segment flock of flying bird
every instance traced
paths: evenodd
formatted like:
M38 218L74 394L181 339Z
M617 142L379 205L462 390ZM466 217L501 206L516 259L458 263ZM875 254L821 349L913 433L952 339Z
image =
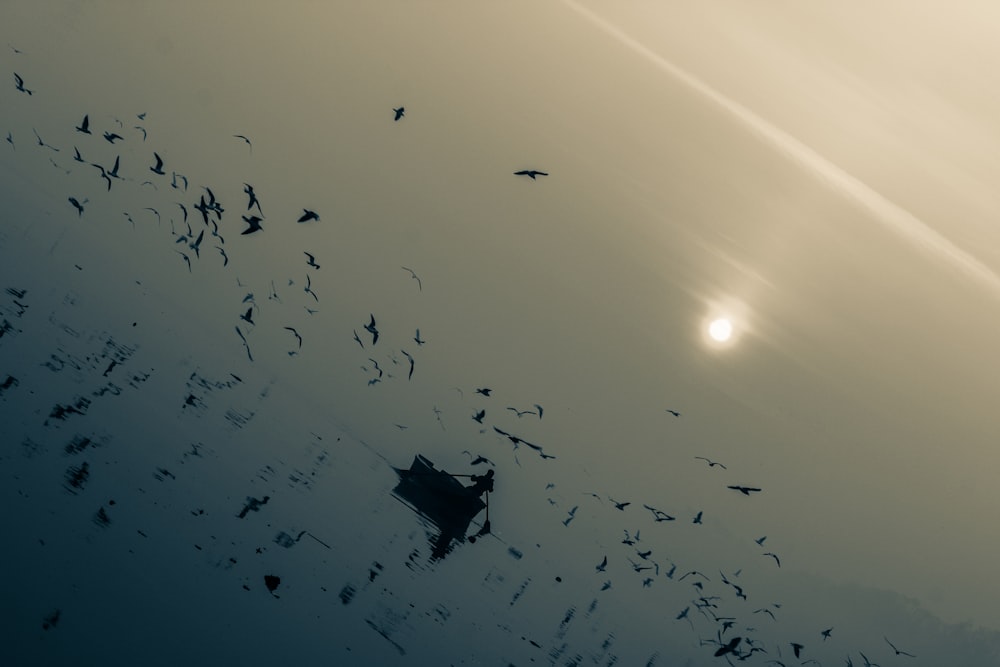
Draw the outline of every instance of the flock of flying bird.
M721 613L724 592L731 592L734 600L749 601L744 586L738 583L740 571L714 579L694 569L678 574L678 564L655 559L652 548L642 548L639 529L632 533L626 529L621 543L630 549L626 559L631 569L642 578L642 586L649 589L659 577L676 583L686 582L692 587L692 601L673 617L675 621L684 621L695 631L692 612L700 615L715 629L715 636L700 641L716 647L714 657L747 662L756 655L766 663L786 667L794 657L798 664L820 664L817 659L806 657L807 645L798 641L768 646L754 637L755 629L744 624L740 636L726 636L737 631L737 617ZM93 174L107 194L117 182L138 182L138 188L169 188L185 201L172 201L173 213L180 216L179 222L169 215L173 247L188 272L194 271L193 261L200 261L203 243L209 242L217 252L223 268L229 266L231 245L227 245L220 228L226 208L210 187L202 185L196 201L190 199L187 176L170 167L158 151L150 150L150 162L147 167L124 170L119 153L110 166L86 159L77 144L72 146L74 161L94 170ZM125 123L115 118L116 126L95 135L89 114L85 114L74 128L87 155L99 152L99 148L132 141L114 130L125 132ZM259 306L252 291L243 298L234 331L252 363L251 334L260 317ZM266 220L254 185L243 183L247 209L239 213L246 226L239 234L245 236L264 233ZM305 272L302 290L309 300L303 308L312 315L321 298L313 291L310 273L321 269L315 253L303 251ZM522 444L543 460L557 458L539 445L492 424L492 432L512 445L515 459ZM353 341L369 354L381 340L376 316L370 313L368 321L358 324L366 338L353 329ZM674 522L678 517L646 503L641 503L654 524ZM388 375L376 358L368 356L369 386L383 381ZM83 219L91 199L75 193L66 198L79 219ZM506 405L506 409L519 419L529 415L541 420L545 409L536 403L529 410ZM294 357L302 350L304 341L298 329L290 324L281 324L295 342L287 354ZM303 225L322 220L314 209L302 208L301 214L287 218ZM762 492L762 488L734 483L726 488L747 497ZM135 138L146 142L149 135L144 125L146 113L136 115ZM858 650L861 662L856 664L850 654L845 659L845 666L881 667ZM774 619L781 605L773 603L749 612ZM13 74L16 91L29 96L36 94L18 73ZM35 144L43 150L62 154L63 148L46 143L34 128ZM764 558L771 558L779 569L782 563L775 552L763 551L766 535L755 540ZM550 174L536 169L522 169L512 173L533 180ZM399 349L408 362L407 380L413 377L416 359L406 349ZM607 497L616 511L626 512L634 503ZM884 638L894 657L916 657ZM466 451L473 465L494 465L488 458ZM694 457L713 469L728 470L724 464L703 456ZM567 529L575 519L579 504L569 509L562 523ZM421 292L423 281L412 268L402 266ZM610 562L606 555L594 568L598 574L605 574ZM470 418L483 425L487 410L481 407ZM483 399L490 399L493 390L482 386L474 392ZM391 109L395 123L404 118L404 106ZM816 632L824 643L832 637L833 627ZM271 281L268 299L280 302L275 282ZM144 208L160 222L163 217L161 209L152 206ZM241 133L232 137L245 142L252 156L253 141ZM698 511L689 521L695 525L703 525L704 511ZM418 348L426 343L417 328L412 340ZM199 213L201 226L190 224L189 212ZM9 131L5 140L16 151L15 139ZM606 579L599 590L611 589L611 581ZM135 227L131 213L123 211L125 218ZM668 408L667 412L677 419L681 413ZM50 157L52 164L61 170L66 168ZM397 364L394 352L389 359ZM602 501L599 494L589 494Z

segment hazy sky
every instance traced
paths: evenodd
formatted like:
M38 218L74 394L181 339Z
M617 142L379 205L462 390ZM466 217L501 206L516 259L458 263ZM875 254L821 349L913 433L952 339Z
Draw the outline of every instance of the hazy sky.
M236 3L6 2L0 8L2 55L0 178L4 204L0 237L0 407L4 506L8 509L4 663L157 664L332 662L336 664L724 664L714 651L737 635L750 664L818 660L825 664L978 665L1000 663L995 552L1000 547L995 346L1000 298L996 179L1000 175L995 10L990 3L608 2L547 0L543 2ZM431 563L428 526L390 492L417 452L453 473L483 472L472 457L487 456L497 473L489 508L493 535ZM212 226L194 209L206 185L223 206ZM727 345L709 341L707 323L724 315L736 329ZM550 460L501 436L495 427L542 447ZM243 236L242 214L262 216L261 232ZM248 212L244 183L252 184L261 208ZM376 345L364 327L374 315L380 335ZM549 173L534 180L512 173L526 168ZM119 158L119 180L100 176ZM645 504L676 518L659 523ZM763 489L745 497L728 485ZM320 220L297 224L304 208ZM152 173L155 150L166 174ZM74 129L88 115L91 135Z

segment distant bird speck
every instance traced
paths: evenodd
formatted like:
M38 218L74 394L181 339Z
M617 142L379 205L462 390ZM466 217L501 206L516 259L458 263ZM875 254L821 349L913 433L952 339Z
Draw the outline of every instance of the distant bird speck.
M405 111L405 107L401 106L393 109L394 113L394 121L397 121L403 118Z
M522 170L514 172L515 175L520 175L527 176L533 180L535 180L537 176L545 176L549 175L548 173L536 170Z

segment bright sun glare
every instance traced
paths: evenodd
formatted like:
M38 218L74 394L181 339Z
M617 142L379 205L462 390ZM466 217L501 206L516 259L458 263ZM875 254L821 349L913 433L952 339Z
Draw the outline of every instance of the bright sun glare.
M709 334L715 341L722 342L728 341L732 334L733 328L731 323L728 319L720 318L713 321L709 326Z

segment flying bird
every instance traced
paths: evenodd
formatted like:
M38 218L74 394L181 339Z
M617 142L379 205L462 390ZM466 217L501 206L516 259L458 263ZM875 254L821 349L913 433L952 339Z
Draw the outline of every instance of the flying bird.
M257 216L249 216L243 215L242 219L248 223L249 227L240 234L243 235L247 235L262 230L260 223L263 219ZM206 225L207 223L207 214L204 209L199 208L206 219Z
M263 214L253 187L249 183L244 183L244 191L248 196L249 199L247 209L249 212L255 205L258 209L258 211L262 216Z
M156 163L155 165L150 167L150 171L156 174L161 175L165 175L165 173L162 169L163 161L157 152L153 153Z
M490 397L492 389L488 388L478 388L474 391L477 393L487 397Z
M110 133L112 132L104 131L103 136L109 143L113 144L117 140L122 140L123 137L115 133Z
M84 209L83 204L87 203L90 200L85 199L81 202L73 197L69 197L68 200L71 205L78 210L78 217L82 216Z
M24 87L24 82L22 77L15 72L14 71L13 76L14 76L16 89L29 95L32 95L33 91L28 89Z
M696 456L695 459L703 460L707 462L710 468L718 466L724 469L728 469L725 465L718 462L713 461L705 457L700 456Z
M180 251L174 251L181 255L185 262L186 262L189 272L189 274L192 270L190 259L188 255Z
M916 656L910 653L903 651L899 649L890 641L884 635L884 639L888 645L892 648L897 656L902 655L915 658Z
M833 627L828 628L828 629L821 631L821 635L823 636L824 640L825 641L831 637L831 632L832 634Z
M702 521L703 511L699 511L692 521L693 524L697 524L701 525Z
M301 336L297 331L297 330L292 327L285 326L284 329L290 331L297 340L298 342L298 348L301 349L303 340Z
M307 252L304 252L308 259L307 261L307 265L316 269L320 269L320 265L315 262L315 257L311 254Z
M81 162L81 163L85 163L87 162L83 159L81 154L79 150L74 145L74 161Z
M147 132L145 128L141 126L137 125L133 128L142 132L143 136L143 141L145 142L147 138Z
M536 415L536 412L531 410L519 410L513 407L507 407L506 409L515 413L519 419L526 414Z
M365 330L369 332L372 336L372 345L376 345L379 335L379 334L373 314L370 314L370 322L364 326Z
M408 271L411 275L412 279L416 280L418 284L418 291L422 291L422 283L420 279L415 272L411 269L407 267L401 267L403 270Z
M605 572L607 564L607 556L604 556L604 557L601 563L595 567L597 572Z
M249 153L252 154L252 144L250 140L250 139L243 135L239 134L235 135L233 135L234 138L238 138L243 140L249 147Z
M678 411L671 409L666 409L666 413L667 412L676 417L680 417L681 415Z
M412 379L414 368L414 360L412 356L404 350L401 350L402 354L408 359L409 365L408 380Z
M222 247L218 246L212 246L214 247L219 251L224 260L224 264L223 265L224 267L228 265L228 257L225 251Z
M12 134L11 132L8 132L6 137L6 141L12 146L12 149L16 150L16 148L14 145Z
M401 106L393 109L394 113L394 121L400 120L404 115L405 111L405 107Z
M475 413L472 418L479 423L482 424L486 413L484 409Z
M44 142L35 128L32 128L34 134L35 134L37 142L39 146L48 148L55 152L59 152L59 149L55 147Z
M239 318L249 323L247 324L254 325L253 318L252 320L253 308L252 304L247 310L245 314L241 314Z
M761 537L754 540L759 546L762 546L764 542L767 538L767 536L766 535Z
M545 176L549 175L548 173L536 170L523 170L515 172L514 171L514 175L520 175L527 176L533 180L535 180L537 176Z
M789 644L792 646L794 655L797 658L799 658L801 652L805 645L803 645L793 642Z
M775 561L778 567L780 568L781 564L780 565L780 560L778 556L772 552L767 552L762 555L772 557Z
M419 345L417 346L422 346L426 341L420 338L420 332L419 327L416 331L416 332L415 336L413 340Z
M751 492L759 492L763 489L758 488L742 486L734 485L728 485L727 488L738 491L745 495L749 496Z
M320 301L315 293L311 288L311 278L307 273L306 280L306 286L304 287L304 291L312 296L316 302Z
M578 506L574 506L571 510L569 510L567 518L563 521L563 525L568 527L569 524L573 519L578 508Z
M652 512L656 522L667 521L671 521L675 520L675 517L671 516L660 510L654 508L643 503L643 507Z
M297 222L302 223L313 220L318 222L320 219L319 215L315 212L308 209L303 209L303 214L298 218Z
M89 128L89 114L84 116L80 125L74 128L79 132L87 134L92 134Z
M727 654L736 652L736 647L738 646L742 639L741 637L733 637L729 642L729 643L719 648L714 654L715 657L719 657Z
M179 177L183 182L185 192L188 188L188 182L186 176L183 175L176 172L172 171L172 179L171 186L176 189L180 189L176 182Z
M243 334L240 330L238 326L234 328L242 341L245 348L247 352L249 360L252 362L253 360L250 348Z
M353 332L354 336L353 336L355 341L362 347L362 350L364 347L363 342L362 342L357 333L355 329Z
M632 503L630 501L622 502L615 501L614 499L609 497L609 499L619 511L624 511L626 507Z

